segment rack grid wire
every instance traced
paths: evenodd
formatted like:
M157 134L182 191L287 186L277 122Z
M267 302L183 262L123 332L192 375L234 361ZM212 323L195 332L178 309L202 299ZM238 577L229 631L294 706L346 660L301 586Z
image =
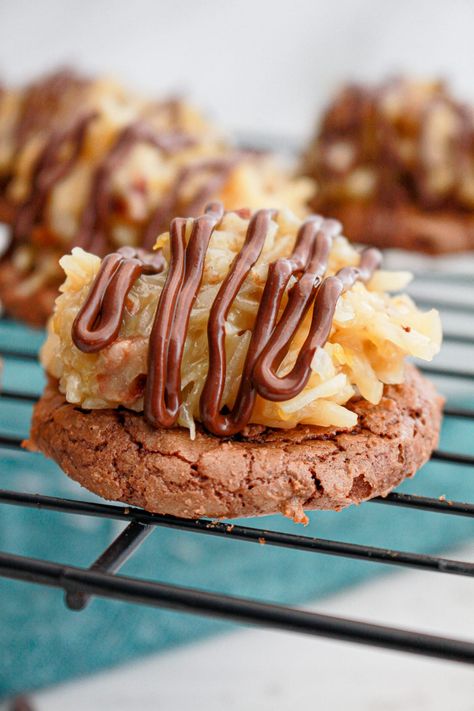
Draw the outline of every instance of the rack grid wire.
M81 611L94 596L220 618L225 620L320 636L465 663L474 664L474 642L427 634L421 632L306 611L299 608L125 576L117 573L122 565L157 527L165 527L205 535L334 556L339 556L376 563L439 573L474 577L474 563L436 556L287 533L219 521L183 519L150 513L130 506L68 499L0 489L0 505L36 508L77 516L103 517L123 522L125 527L88 569L2 552L0 552L0 576L21 581L63 589L66 605L72 610ZM414 512L427 511L439 515L474 517L474 503L393 492L384 498L376 498L364 504L406 507ZM434 378L474 384L474 372L450 365L420 368ZM474 275L444 272L435 274L420 270L416 275L420 282L440 282L473 285ZM456 300L442 301L432 297L416 299L419 303L462 315L474 316L474 307ZM455 467L474 468L474 455L438 450L433 453L432 459ZM1 396L14 404L18 401L33 403L37 397L35 393L9 387L7 382ZM6 345L0 349L1 357L21 359L28 363L36 359L36 352ZM474 347L474 337L462 330L445 333L445 343ZM460 418L474 422L474 409L445 405L444 418ZM21 449L21 438L0 432L0 449Z

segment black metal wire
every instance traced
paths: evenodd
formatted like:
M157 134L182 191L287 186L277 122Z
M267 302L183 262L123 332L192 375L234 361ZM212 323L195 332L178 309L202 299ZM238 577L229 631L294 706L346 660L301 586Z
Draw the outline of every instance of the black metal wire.
M474 644L466 641L430 635L349 619L309 612L285 606L259 602L254 600L116 575L7 554L0 554L0 574L12 579L60 588L71 593L79 592L123 601L139 603L184 612L216 617L230 621L251 624L380 647L448 660L474 664Z
M23 438L16 435L4 434L0 434L0 447L12 449L10 448L16 449L20 448L23 440Z
M84 609L92 595L219 617L226 619L312 634L474 664L474 643L434 636L346 619L306 612L293 608L116 575L121 565L156 527L162 527L272 546L440 573L474 577L474 563L422 554L280 532L255 527L202 519L192 520L154 514L131 507L0 490L0 503L72 514L107 518L123 521L127 526L87 570L5 553L0 554L0 574L10 578L61 588L66 592L66 604L73 610ZM436 498L393 492L387 496L371 499L371 503L474 518L474 503L452 501L444 497ZM450 367L425 366L420 368L429 375L474 382L474 372ZM474 455L436 450L432 458L442 463L474 468ZM31 404L38 398L36 393L3 388L2 396L10 400ZM446 405L444 412L445 417L474 420L474 410ZM2 356L32 362L36 353L7 347L1 348ZM0 434L0 447L19 450L22 437L8 433ZM462 313L474 313L474 307L453 302L433 301L433 305ZM468 334L447 333L445 341L474 346L474 338ZM472 275L442 275L440 281L472 284ZM430 299L417 299L419 303L432 304Z
M26 351L15 349L10 348L7 346L2 346L0 350L1 350L2 357L14 358L20 360L32 361L37 362L38 358L38 353L35 351Z
M451 463L468 466L474 466L474 456L466 454L446 452L440 450L436 450L432 452L431 459L438 461L450 462Z
M0 490L0 503L88 516L99 517L138 523L145 527L163 527L262 544L330 555L346 557L397 566L401 566L474 577L474 563L468 563L426 555L299 535L217 521L186 519L165 515L155 514L133 507L75 500L4 490ZM474 505L469 515L474 516Z
M113 573L119 569L152 531L153 529L151 525L142 524L136 521L132 521L112 542L109 546L90 567L89 570ZM67 591L65 598L67 606L72 610L79 611L84 609L89 602L90 596L82 591Z
M474 346L474 337L467 334L462 334L451 332L445 332L443 335L443 339L444 343L452 343L460 345L469 345Z
M433 498L396 492L392 492L385 497L377 497L369 500L367 503L372 503L406 507L407 508L423 510L428 512L471 517L474 515L474 504L458 502L447 498L443 496L439 498Z
M39 396L40 395L32 393L15 391L7 387L3 387L1 393L1 397L10 399L15 400L27 402L33 404L38 400Z
M445 416L448 416L460 418L474 419L474 410L466 408L454 407L446 404L443 411Z
M13 491L0 490L0 502L20 506L72 513L85 516L96 516L131 522L139 525L148 532L154 527L158 526L261 544L349 558L437 572L474 577L474 564L428 555L311 537L228 523L203 519L187 519L150 513L137 508L72 500L33 494L23 494ZM94 565L105 569L106 562L112 560L111 550L122 552L122 545L129 542L129 537L121 535L97 561ZM116 541L120 541L119 546L113 547ZM470 515L474 515L474 507Z

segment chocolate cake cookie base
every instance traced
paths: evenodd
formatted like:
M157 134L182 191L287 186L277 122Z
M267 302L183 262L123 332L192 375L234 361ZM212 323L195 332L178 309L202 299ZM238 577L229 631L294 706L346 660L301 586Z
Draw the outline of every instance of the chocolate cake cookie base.
M24 285L25 277L8 258L0 261L0 303L6 313L34 327L43 327L53 310L55 300L58 295L59 284L55 286L45 286L31 293L24 293Z
M30 439L24 444L29 450L42 452L56 461L68 475L93 492L107 499L125 502L155 512L189 518L203 517L226 518L281 513L303 521L305 509L337 509L387 493L426 462L437 444L441 418L442 400L433 387L413 366L408 366L404 385L387 386L382 400L376 407L361 399L350 406L359 416L359 425L350 431L304 426L287 431L253 426L237 438L222 439L200 430L192 441L186 428L155 429L148 425L143 416L123 409L86 411L67 403L54 382L50 382L35 408Z
M474 216L463 212L444 210L424 211L410 205L389 208L374 204L360 204L355 203L339 206L322 205L312 206L318 211L342 222L345 235L352 241L376 246L380 248L397 248L434 255L474 250Z

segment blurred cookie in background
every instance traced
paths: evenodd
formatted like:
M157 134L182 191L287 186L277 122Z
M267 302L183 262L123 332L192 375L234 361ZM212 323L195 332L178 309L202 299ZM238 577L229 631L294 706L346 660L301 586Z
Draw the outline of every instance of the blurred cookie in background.
M302 159L301 172L318 180L318 189L311 202L311 208L341 219L351 240L369 242L381 247L393 247L435 254L474 249L474 120L472 108L454 98L446 84L441 81L421 81L399 76L375 86L349 84L341 89L325 112L315 134Z
M307 201L313 190L310 179L294 179L286 168L267 154L239 150L196 110L181 99L171 99L160 102L137 98L109 79L83 80L68 72L60 72L21 92L5 93L4 112L0 103L0 134L5 145L2 184L3 220L11 225L11 241L0 263L0 298L9 313L33 325L43 325L50 314L62 276L57 260L74 246L80 246L99 256L125 245L150 247L174 216L196 216L209 199L221 199L226 208L257 208L269 203L276 208L288 205L299 215L305 214Z

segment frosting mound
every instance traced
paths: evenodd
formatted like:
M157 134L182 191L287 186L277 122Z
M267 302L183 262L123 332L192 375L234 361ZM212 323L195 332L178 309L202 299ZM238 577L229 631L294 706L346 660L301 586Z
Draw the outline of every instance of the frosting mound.
M311 179L293 177L287 168L269 156L239 150L199 111L185 101L171 98L159 101L138 96L108 78L85 79L68 72L60 72L43 79L22 91L0 90L0 199L5 200L13 212L12 243L8 258L22 277L21 292L24 299L45 287L59 285L62 275L58 265L58 258L75 245L100 256L124 245L151 247L157 235L167 229L170 219L178 215L197 215L209 199L220 199L229 210L244 204L256 208L269 203L278 207L285 205L305 215L307 201L313 191Z
M326 112L316 135L305 156L303 172L320 180L320 192L315 201L315 205L324 205L326 209L347 201L363 202L378 201L385 206L408 203L419 205L425 210L445 208L471 210L474 204L474 113L471 107L456 100L443 82L424 82L395 77L377 86L348 85L342 89Z
M341 294L337 293L333 318L326 319L327 333L312 354L302 386L286 399L273 397L271 391L259 386L249 419L253 423L278 428L293 428L299 423L352 429L357 423L357 415L345 405L356 395L376 404L382 397L384 385L400 383L404 377L404 360L407 355L429 360L439 351L441 336L439 316L436 311L420 312L407 295L390 296L388 292L402 289L410 279L410 274L367 270L359 252L340 234L340 225L326 219L332 233L323 276L342 275L331 282L333 287L350 274L362 277L353 283L349 280ZM140 274L128 293L118 334L97 352L83 352L74 344L72 336L73 325L88 296L101 264L100 258L76 248L60 261L66 275L49 328L49 335L42 352L42 361L47 371L59 381L59 388L69 402L91 409L124 407L143 412L149 358L149 341L159 299L170 272ZM206 381L212 380L214 373L209 368L208 322L218 293L246 249L245 244L255 218L242 211L224 214L212 231L204 261L202 279L189 317L181 365L180 403L176 422L194 432L195 421L203 419L202 396ZM265 287L275 269L276 262L297 252L297 242L309 221L302 223L290 211L266 211L263 247L231 303L226 319L224 344L226 367L220 406L221 412L231 412L238 395L247 354ZM318 286L314 300L295 325L296 330L287 347L276 357L278 382L298 368L299 359L315 318L323 317L328 304L319 298L322 286ZM293 273L284 289L277 320L299 290L303 289L302 278ZM170 237L167 232L158 239L157 245L170 259ZM192 239L193 220L181 221L185 243Z

